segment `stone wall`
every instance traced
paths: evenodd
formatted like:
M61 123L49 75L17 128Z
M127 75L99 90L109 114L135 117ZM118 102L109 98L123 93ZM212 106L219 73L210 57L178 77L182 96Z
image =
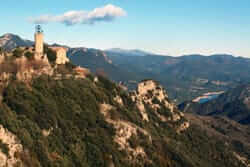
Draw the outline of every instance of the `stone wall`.
M44 50L43 46L44 48L43 41L43 33L36 33L35 36L35 56L38 57L42 57L44 52L43 50Z
M51 47L49 48L56 52L57 55L56 64L65 64L70 61L69 60L67 57L67 50L69 49L62 47Z

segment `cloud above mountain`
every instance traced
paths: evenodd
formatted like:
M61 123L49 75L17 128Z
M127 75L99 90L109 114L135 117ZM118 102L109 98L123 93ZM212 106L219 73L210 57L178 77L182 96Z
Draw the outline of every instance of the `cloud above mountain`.
M100 8L95 8L94 10L90 11L82 11L84 10L76 11L69 11L61 15L49 15L51 14L44 15L34 18L30 18L29 21L36 24L46 24L51 22L55 22L62 23L68 26L70 26L78 24L87 24L92 25L98 22L110 22L116 19L117 18L122 17L127 15L126 11L119 7L115 6L111 4L109 4L105 6Z

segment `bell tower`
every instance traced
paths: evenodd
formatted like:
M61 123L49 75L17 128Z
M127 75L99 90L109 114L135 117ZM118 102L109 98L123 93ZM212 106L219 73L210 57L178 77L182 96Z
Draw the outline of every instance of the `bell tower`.
M44 46L43 39L44 41L43 31L41 27L41 25L37 25L35 29L35 54L36 56L41 58L44 54Z

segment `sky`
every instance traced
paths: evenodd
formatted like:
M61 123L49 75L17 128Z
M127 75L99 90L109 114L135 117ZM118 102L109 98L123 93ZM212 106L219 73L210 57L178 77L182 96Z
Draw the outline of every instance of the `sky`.
M103 49L113 48L136 49L141 49L150 52L173 56L178 56L190 54L199 54L208 55L220 53L227 54L232 54L236 56L250 57L250 0L35 0L7 0L1 3L0 10L0 35L7 33L15 33L23 38L33 40L35 24L40 23L42 25L47 43L57 43L71 46L72 47L83 47Z

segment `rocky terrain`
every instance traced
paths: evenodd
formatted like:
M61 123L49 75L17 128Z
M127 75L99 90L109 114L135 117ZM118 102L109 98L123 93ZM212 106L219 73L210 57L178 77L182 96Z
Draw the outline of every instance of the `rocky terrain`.
M224 116L236 121L242 124L250 124L250 85L248 84L243 84L239 86L224 93L217 98L202 104L197 103L193 102L186 102L180 105L179 104L179 108L185 112L194 113L201 115L218 116Z

